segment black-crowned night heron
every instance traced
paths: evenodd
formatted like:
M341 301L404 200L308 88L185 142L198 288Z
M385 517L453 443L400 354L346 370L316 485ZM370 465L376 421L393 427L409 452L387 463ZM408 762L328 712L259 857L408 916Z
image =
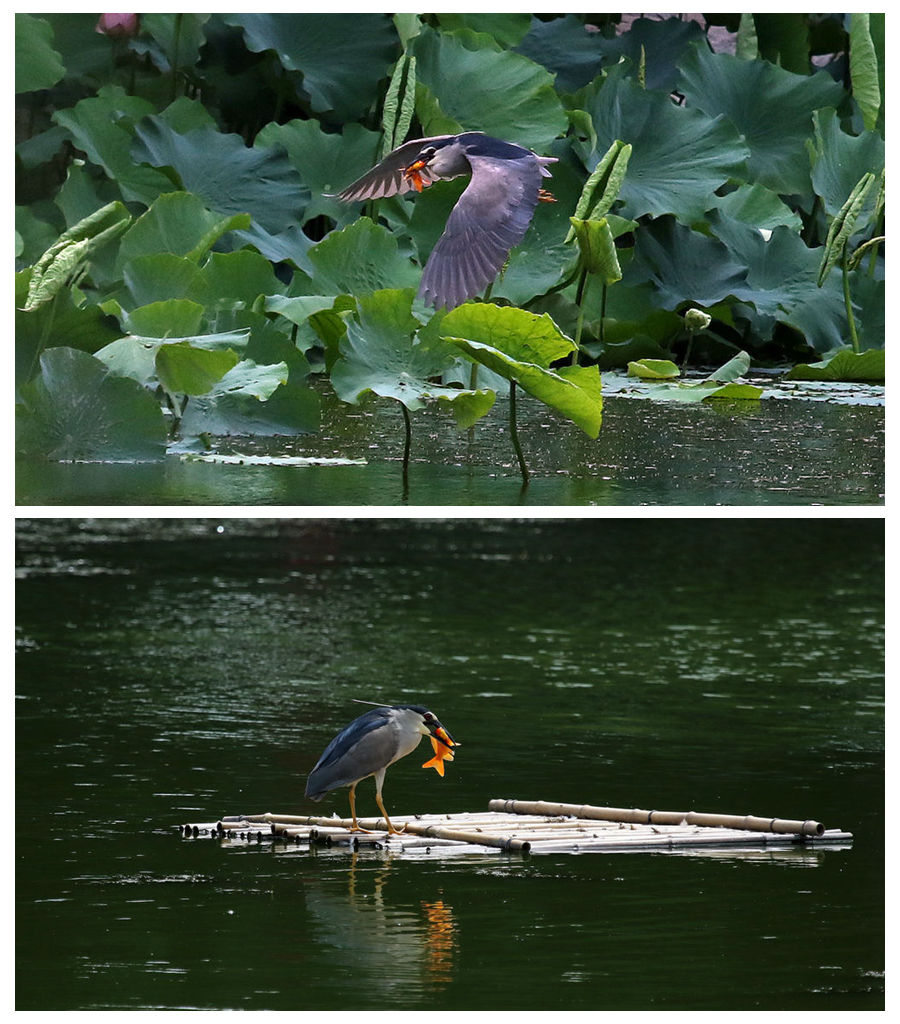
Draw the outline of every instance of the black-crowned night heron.
M422 189L437 180L448 180L471 172L471 181L452 210L445 229L427 261L418 294L437 309L445 305L449 310L473 297L497 276L512 248L522 240L528 228L538 201L555 201L553 196L540 187L542 177L551 176L546 166L557 158L537 156L533 151L477 131L412 140L394 150L374 168L337 194L344 202L380 198Z
M390 821L381 796L386 769L397 760L411 753L425 736L431 737L435 756L422 767L434 767L443 776L443 760L453 760L452 747L457 746L433 713L421 705L377 705L353 721L331 740L308 778L305 796L314 801L319 801L331 790L348 786L353 831L365 831L358 826L355 808L355 788L361 780L374 775L376 790L375 799L391 834L398 833Z

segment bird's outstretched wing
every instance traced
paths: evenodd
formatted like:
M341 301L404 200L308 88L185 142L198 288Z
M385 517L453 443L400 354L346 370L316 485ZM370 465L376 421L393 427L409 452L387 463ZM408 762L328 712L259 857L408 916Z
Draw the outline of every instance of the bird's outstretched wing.
M435 246L426 264L418 294L437 308L444 306L451 309L473 297L495 278L512 248L523 239L536 208L543 169L534 154L528 153L514 159L475 155L470 152L466 154L472 168L472 178L450 215L444 232Z
M337 194L337 198L346 201L357 201L387 197L407 192L413 189L414 185L404 177L402 170L414 162L422 148L433 142L448 138L451 136L436 136L408 141L390 153L377 165ZM435 179L429 175L427 168L423 168L420 175L429 183Z

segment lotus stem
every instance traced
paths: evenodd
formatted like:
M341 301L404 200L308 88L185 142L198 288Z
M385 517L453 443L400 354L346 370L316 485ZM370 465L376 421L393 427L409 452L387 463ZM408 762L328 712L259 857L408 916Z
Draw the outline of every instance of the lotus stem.
M510 418L510 431L513 444L517 457L523 481L523 486L529 482L530 478L530 474L524 459L517 432L516 411L516 396L517 386L515 380L510 380L509 412Z
M407 407L402 402L399 403L403 414L405 427L405 442L403 460L403 478L404 486L406 486L408 479L409 460L411 445L411 423Z
M859 354L859 340L852 309L852 304L850 292L847 250L846 242L843 251L841 264L842 268L842 274L843 292L847 318L853 352Z
M572 354L571 361L571 365L577 365L580 347L584 318L584 310L583 301L587 283L588 274L586 268L583 268L580 275L577 289L575 302L578 309L578 316L575 335L575 349Z

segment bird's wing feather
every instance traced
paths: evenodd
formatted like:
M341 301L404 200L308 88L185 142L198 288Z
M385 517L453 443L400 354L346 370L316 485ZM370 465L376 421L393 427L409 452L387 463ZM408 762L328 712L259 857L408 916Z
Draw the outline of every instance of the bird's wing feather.
M357 201L387 197L408 192L415 186L404 178L403 170L413 162L422 148L430 143L450 137L449 135L410 140L394 150L373 168L338 193L337 198L346 201ZM428 174L427 168L423 168L421 174L430 181L434 179Z
M423 274L419 294L437 307L453 308L477 294L496 276L511 250L525 235L537 204L541 177L541 165L531 152L516 159L489 157L466 153L472 168L472 178L450 215L444 232L430 255Z
M387 727L391 720L391 708L374 708L350 724L329 743L308 779L306 789L306 796L317 801L328 791L351 784L369 776L391 763L397 752L398 745L396 730Z

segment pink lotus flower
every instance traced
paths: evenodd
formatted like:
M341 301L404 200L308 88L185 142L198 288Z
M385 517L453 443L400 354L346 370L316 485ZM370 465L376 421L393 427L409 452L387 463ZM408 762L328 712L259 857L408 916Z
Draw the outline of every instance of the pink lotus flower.
M130 37L136 35L139 30L139 14L101 14L96 27L97 32L113 37Z

